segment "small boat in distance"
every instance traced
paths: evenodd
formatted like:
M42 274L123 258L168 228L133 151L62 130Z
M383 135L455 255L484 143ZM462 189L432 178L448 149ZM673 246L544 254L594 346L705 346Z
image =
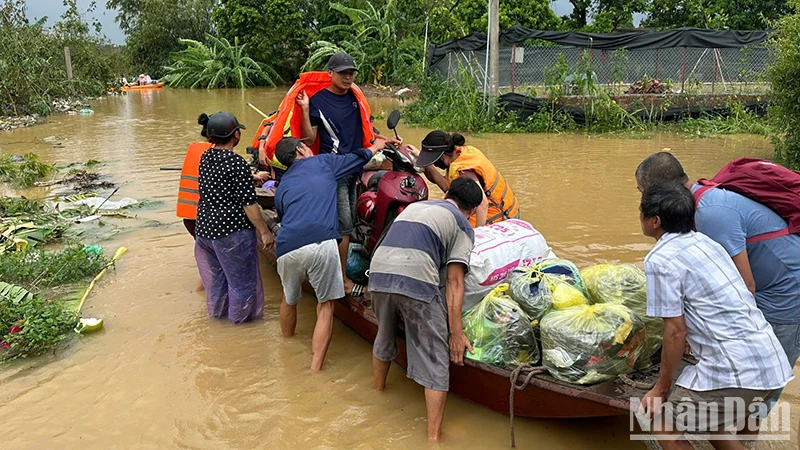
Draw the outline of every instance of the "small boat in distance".
M158 82L160 83L145 85L140 85L124 86L119 89L123 91L136 90L143 90L158 89L163 88L164 84L164 82Z

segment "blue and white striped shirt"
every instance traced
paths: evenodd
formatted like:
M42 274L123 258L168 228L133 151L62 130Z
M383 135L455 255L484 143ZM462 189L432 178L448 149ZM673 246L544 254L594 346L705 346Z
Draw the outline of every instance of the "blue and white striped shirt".
M396 219L382 242L373 255L370 268L369 291L403 295L426 303L430 302L439 295L446 281L446 268L449 263L463 263L468 271L470 255L474 242L474 232L468 220L453 203L446 201L424 201L409 205Z
M737 388L757 390L770 390L784 387L794 376L784 351L730 258L723 247L701 233L692 232L684 234L664 234L644 261L647 285L647 312L649 316L666 318L684 316L688 333L687 340L698 362L696 366L687 366L678 377L676 384L690 390L705 391L727 388Z

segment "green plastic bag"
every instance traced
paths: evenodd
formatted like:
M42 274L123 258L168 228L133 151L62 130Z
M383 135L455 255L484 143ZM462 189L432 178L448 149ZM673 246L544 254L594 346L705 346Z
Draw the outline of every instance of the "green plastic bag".
M651 366L651 357L661 348L664 330L663 319L646 315L646 308L647 304L645 276L644 272L636 266L628 264L601 264L584 269L581 273L590 303L613 303L625 305L644 320L647 339L645 349L636 365L637 370Z
M464 332L473 346L474 354L466 353L467 358L502 368L511 368L521 364L534 364L538 362L540 356L539 349L529 317L508 294L509 284L503 283L496 287L480 302L462 314L462 320Z
M548 259L527 267L519 267L513 270L509 276L510 295L533 320L538 320L551 307L561 308L588 303L583 296L583 285L577 267L569 261L560 259Z
M619 304L609 303L605 304L585 305L572 307L561 310L552 310L545 314L540 324L542 348L542 359L543 365L553 377L563 381L580 384L592 384L612 379L621 374L633 372L636 361L643 352L645 341L644 325L641 319L628 308Z

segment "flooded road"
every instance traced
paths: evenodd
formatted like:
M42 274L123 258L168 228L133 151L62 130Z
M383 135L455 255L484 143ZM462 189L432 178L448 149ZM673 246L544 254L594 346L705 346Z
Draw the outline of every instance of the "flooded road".
M125 233L101 243L109 255L121 244L130 249L87 301L84 315L105 318L105 329L56 354L0 369L0 448L128 449L375 448L508 448L508 417L453 396L448 399L442 446L427 445L423 390L393 365L385 393L372 391L370 345L337 321L324 372L313 375L308 372L314 305L309 298L300 303L297 337L284 341L277 321L281 292L278 276L267 266L262 267L266 297L265 320L239 327L207 318L203 294L193 292L198 277L192 251L193 241L173 213L179 172L158 171L159 166L180 166L188 144L199 138L198 113L230 110L249 128L245 135L248 143L261 118L245 104L250 101L264 111L276 110L284 91L262 89L243 91L145 91L93 101L94 116L55 115L48 124L0 134L0 154L37 152L43 161L65 163L95 159L105 162L99 170L125 183L115 196L164 201L163 207L139 211L137 222L158 221L163 225ZM495 135L467 136L467 143L482 149L508 180L522 203L522 218L531 222L543 233L559 256L573 260L579 267L607 261L640 263L653 243L639 231L637 193L633 175L636 164L649 154L669 147L681 160L691 177L710 176L736 156L770 157L772 150L766 139L746 136L689 140L667 134L643 139L568 134L560 135ZM548 420L516 419L516 435L519 448L645 448L628 438L628 416L595 420ZM410 143L418 144L429 130L400 125L399 132ZM800 382L796 380L784 391L783 398L800 408ZM392 100L371 101L373 113L387 115L396 103ZM756 448L793 448L795 434L792 443L760 443ZM55 135L64 146L56 149L40 139Z

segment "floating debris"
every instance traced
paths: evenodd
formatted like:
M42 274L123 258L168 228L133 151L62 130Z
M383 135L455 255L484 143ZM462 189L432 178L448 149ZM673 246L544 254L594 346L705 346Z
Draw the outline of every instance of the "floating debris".
M38 123L39 119L39 115L33 114L35 115L15 116L0 116L0 131L4 131L13 129L24 128L32 126Z

